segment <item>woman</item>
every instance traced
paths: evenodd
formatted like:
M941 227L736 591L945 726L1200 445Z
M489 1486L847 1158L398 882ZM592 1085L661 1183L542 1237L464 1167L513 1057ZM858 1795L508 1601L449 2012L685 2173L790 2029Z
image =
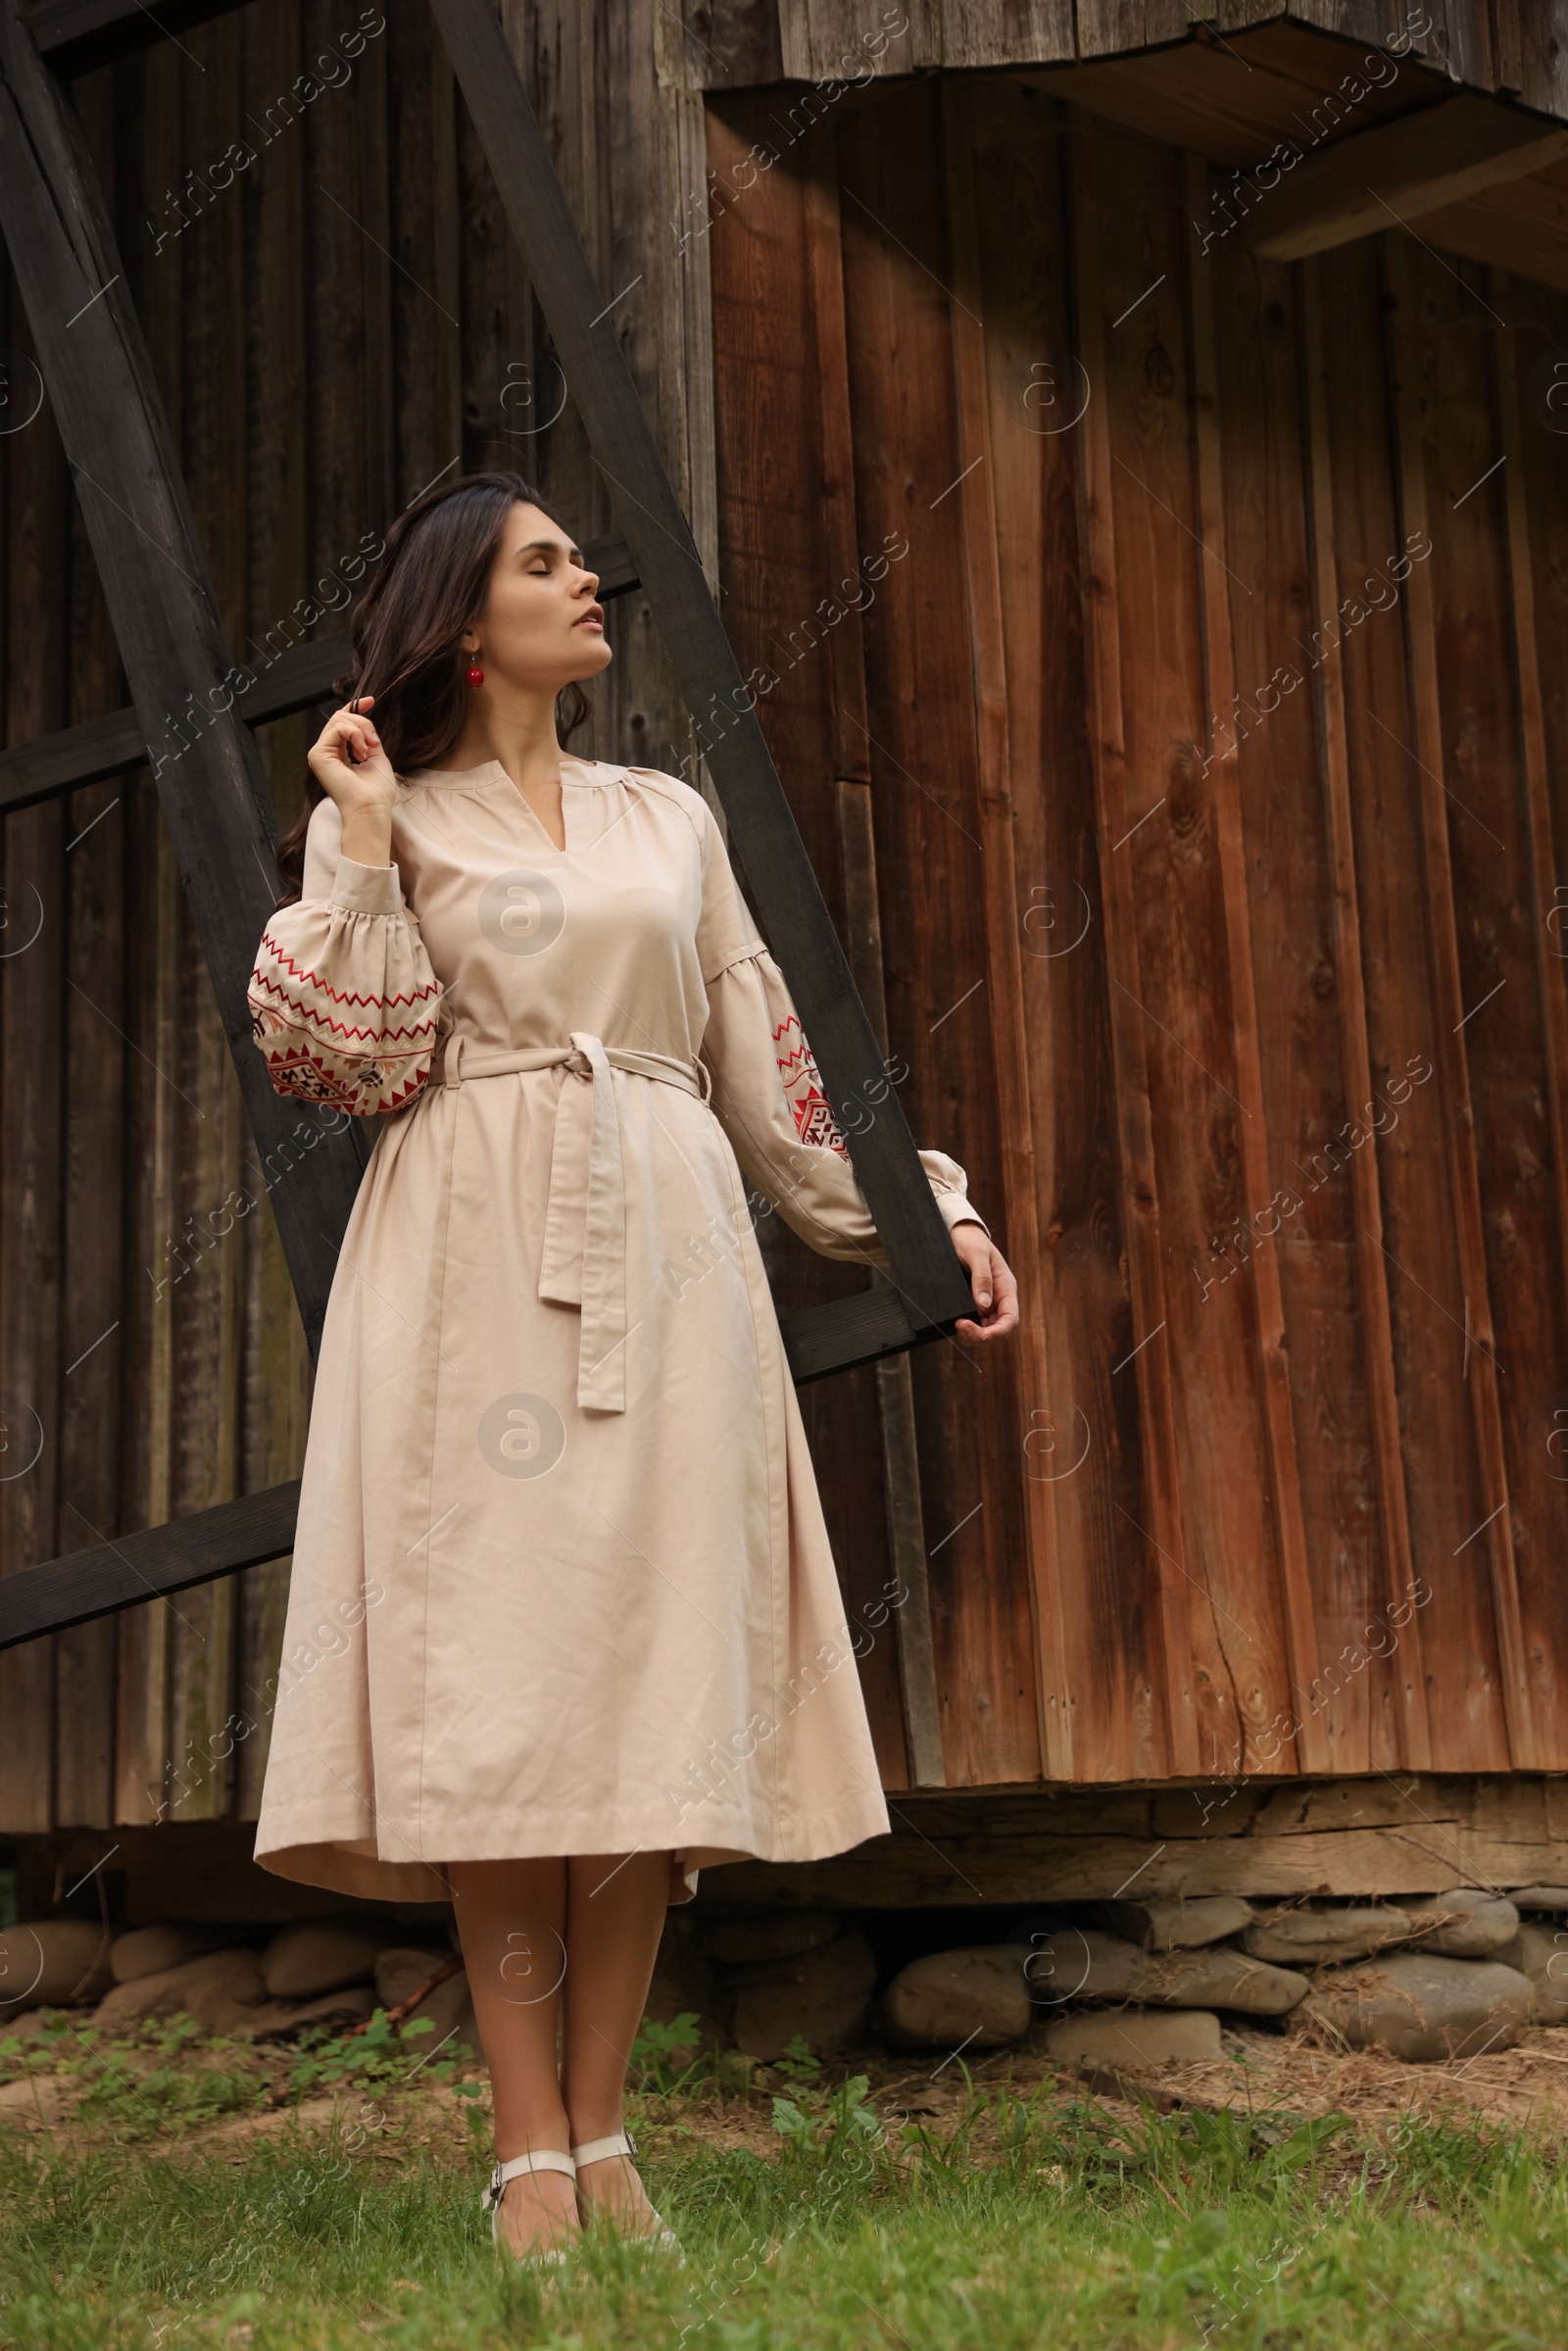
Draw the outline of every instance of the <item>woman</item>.
M360 1113L386 1113L343 1241L319 1353L257 1859L280 1874L365 1897L452 1900L493 2087L498 2169L486 2200L500 2243L549 2259L595 2214L635 2235L659 2235L622 2131L622 2088L668 1901L690 1899L702 1865L750 1856L798 1861L841 1851L888 1828L821 1513L745 1188L827 1255L886 1264L779 971L755 932L707 803L674 777L565 755L556 706L611 661L593 573L534 491L515 474L477 474L418 501L389 533L387 557L355 614L352 691L309 755L315 788L279 857L295 893L269 921L249 990L257 1038L278 1089ZM921 1158L976 1298L964 1337L991 1341L1016 1324L1013 1279L966 1200L962 1168L934 1151Z

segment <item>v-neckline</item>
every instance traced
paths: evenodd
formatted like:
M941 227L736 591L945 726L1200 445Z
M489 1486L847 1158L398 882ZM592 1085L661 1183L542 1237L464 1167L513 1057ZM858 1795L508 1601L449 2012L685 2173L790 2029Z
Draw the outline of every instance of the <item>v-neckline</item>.
M596 779L566 772L571 769L593 768L604 763L582 759L578 755L563 751L562 795L563 844L557 844L542 819L499 759L483 761L464 770L425 768L408 779L411 785L421 783L469 790L485 790L504 786L556 857L577 856L590 844L581 837L581 796L594 790Z
M572 830L567 804L568 781L564 772L561 778L563 840L557 843L544 820L501 761L493 759L466 771L445 771L449 773L466 773L477 776L487 771L492 772L496 781L505 785L529 820L542 835L554 854L565 857L572 851Z

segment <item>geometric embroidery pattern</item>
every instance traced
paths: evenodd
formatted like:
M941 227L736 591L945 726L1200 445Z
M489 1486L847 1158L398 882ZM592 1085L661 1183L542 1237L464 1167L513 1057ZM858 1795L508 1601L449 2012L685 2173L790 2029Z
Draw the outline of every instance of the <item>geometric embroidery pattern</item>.
M384 996L339 990L294 960L269 933L264 934L248 990L253 1031L278 1095L323 1103L364 1117L403 1108L418 1095L428 1079L437 1039L436 1010L443 991L438 981ZM410 1016L392 1027L356 1022L352 1013L361 1008L387 1016L405 1008Z
M793 1013L773 1031L775 1055L784 1092L794 1116L798 1134L803 1144L831 1149L848 1159L848 1149L821 1087L819 1073L798 1018Z

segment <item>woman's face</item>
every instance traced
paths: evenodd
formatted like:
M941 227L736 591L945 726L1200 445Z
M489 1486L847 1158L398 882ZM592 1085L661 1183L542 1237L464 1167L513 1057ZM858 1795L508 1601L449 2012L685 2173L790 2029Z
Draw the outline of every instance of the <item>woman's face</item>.
M557 693L567 684L596 675L610 664L612 650L604 635L602 610L595 600L598 575L584 568L579 549L535 506L519 503L511 509L491 574L484 608L462 643L486 672L486 682Z

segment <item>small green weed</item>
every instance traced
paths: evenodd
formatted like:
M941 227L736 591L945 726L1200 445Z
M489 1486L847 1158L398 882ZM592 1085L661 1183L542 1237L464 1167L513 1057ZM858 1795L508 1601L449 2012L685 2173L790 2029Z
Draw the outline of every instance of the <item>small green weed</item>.
M117 2140L144 2139L177 2129L193 2128L260 2105L269 2093L267 2077L250 2052L210 2034L186 2014L167 2020L145 2021L112 2035L64 2020L52 2020L26 2040L15 2035L0 2042L0 2066L9 2078L68 2082L74 2091L74 2111L87 2127L106 2128Z
M678 2065L674 2052L695 2048L702 2021L696 2012L681 2012L671 2023L664 2025L645 2017L633 2041L630 2059L633 2075L643 2089L664 2095L674 2094L704 2072L704 2062L701 2056Z
M308 2090L346 2085L370 2091L393 2088L410 2075L408 2042L436 2029L431 2019L416 2017L400 2029L391 2025L386 2011L377 2007L368 2025L359 2033L304 2041L289 2074L289 2090L296 2095ZM456 2057L429 2060L419 2070L432 2082L449 2082L458 2073L461 2061Z

